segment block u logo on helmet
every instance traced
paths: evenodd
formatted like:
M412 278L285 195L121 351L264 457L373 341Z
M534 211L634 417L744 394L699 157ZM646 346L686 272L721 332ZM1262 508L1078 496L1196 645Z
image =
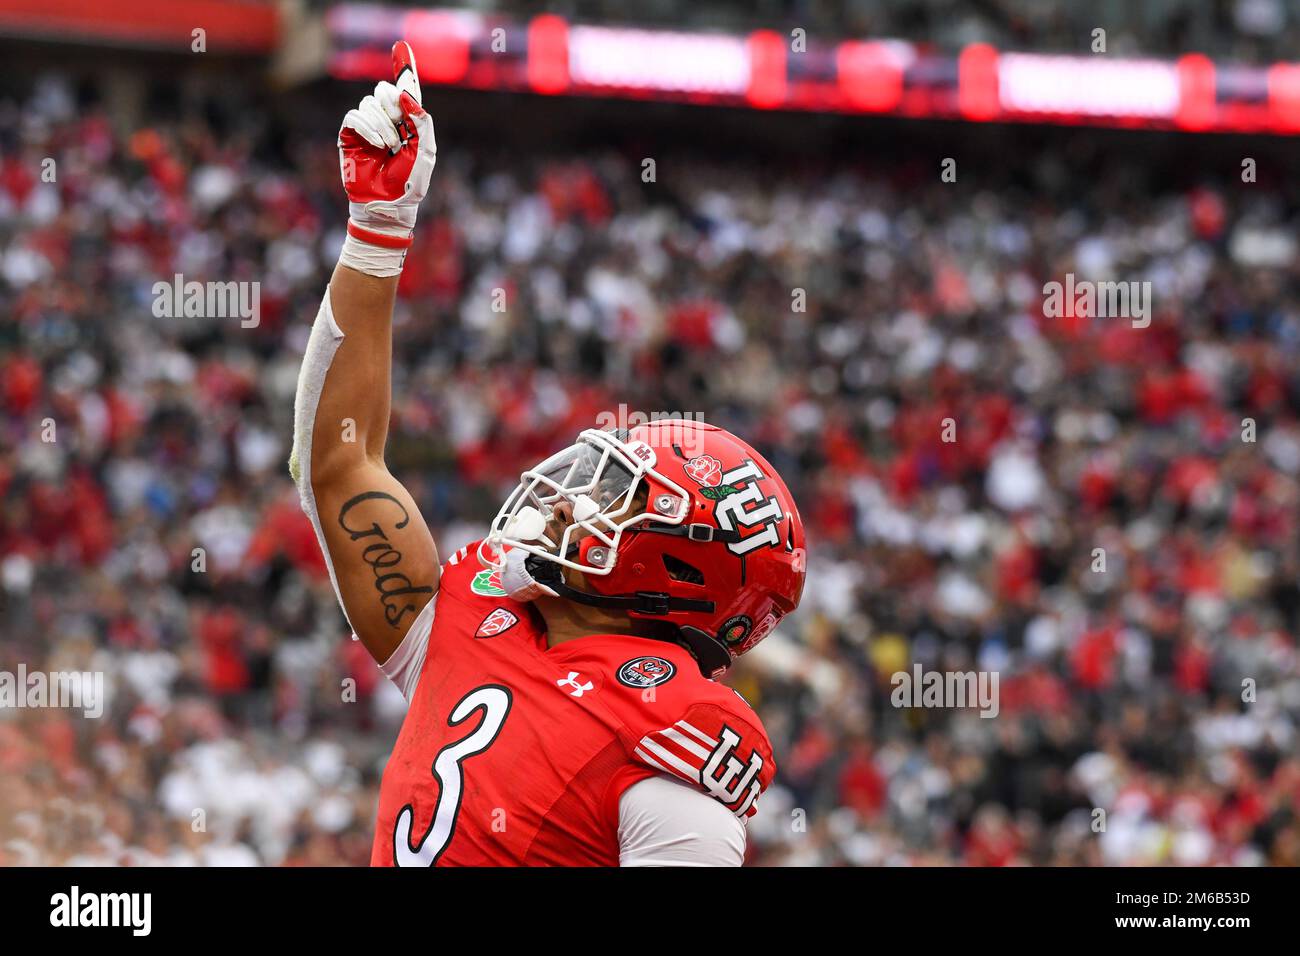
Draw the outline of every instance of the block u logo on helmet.
M781 543L777 525L785 516L778 499L772 495L766 495L759 482L767 477L752 460L746 460L743 464L722 474L720 487L735 488L734 492L722 497L715 506L714 513L720 527L728 532L742 529L761 529L745 535L739 541L729 542L728 547L734 554L745 555L761 547L778 547Z

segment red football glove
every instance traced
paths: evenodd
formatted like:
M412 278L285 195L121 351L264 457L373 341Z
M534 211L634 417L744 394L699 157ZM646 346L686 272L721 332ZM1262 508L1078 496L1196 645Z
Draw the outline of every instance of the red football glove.
M419 204L425 195L436 160L436 145L432 120L423 108L414 55L405 40L396 42L392 50L394 83L382 82L345 116L338 138L341 174L350 205L349 240L343 252L346 264L357 266L348 258L362 260L362 272L393 275L400 271L402 258L409 247ZM390 250L390 255L380 255L378 250Z

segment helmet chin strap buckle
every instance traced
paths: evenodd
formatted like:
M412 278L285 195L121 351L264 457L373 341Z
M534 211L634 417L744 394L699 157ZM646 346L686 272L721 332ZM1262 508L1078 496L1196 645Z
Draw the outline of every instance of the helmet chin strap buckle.
M635 609L643 613L654 615L665 615L669 613L669 595L662 592L636 592L635 597L639 603Z

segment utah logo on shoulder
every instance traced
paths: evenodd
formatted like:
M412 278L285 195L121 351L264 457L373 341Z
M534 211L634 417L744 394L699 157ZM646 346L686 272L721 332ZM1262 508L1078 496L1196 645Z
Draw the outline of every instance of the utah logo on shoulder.
M626 686L638 689L650 688L665 683L673 677L676 669L674 663L659 657L640 657L626 662L618 669L617 676L618 681Z
M486 616L479 626L474 635L475 638L485 638L494 637L508 630L519 622L518 616L505 608L497 607Z

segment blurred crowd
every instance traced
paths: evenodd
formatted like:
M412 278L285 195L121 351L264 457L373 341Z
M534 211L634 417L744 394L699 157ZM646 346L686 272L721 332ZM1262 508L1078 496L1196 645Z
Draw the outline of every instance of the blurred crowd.
M398 295L390 466L417 499L445 555L479 535L518 473L606 414L627 410L695 414L747 437L779 468L800 504L811 548L804 605L727 678L759 711L775 744L779 775L750 824L750 860L766 865L1300 864L1300 538L1300 327L1294 198L1285 186L1208 181L1192 188L1135 189L1133 163L1109 165L1082 181L1046 152L1017 177L984 170L980 186L942 183L932 165L766 164L757 155L723 161L689 149L662 157L651 183L638 156L563 151L523 159L445 141ZM56 80L0 108L0 670L104 672L109 705L100 720L57 709L0 711L0 863L361 864L368 861L378 781L405 705L348 632L286 470L297 365L342 239L345 212L330 128L303 139L220 122L201 109L123 134ZM1042 285L1065 275L1151 282L1153 321L1044 314ZM918 663L928 670L997 672L1000 711L895 708L890 676ZM156 316L154 284L184 280L260 282L260 319Z
M985 42L1006 49L1131 56L1150 55L1175 56L1194 49L1224 60L1261 64L1293 59L1300 42L1300 9L1285 0L1039 0L727 0L641 0L632 6L621 0L446 0L440 5L524 17L554 12L578 22L630 23L673 28L743 31L759 28L802 29L811 37L882 37L902 39L950 51L970 43ZM1106 50L1093 50L1094 30L1105 30ZM394 5L428 6L418 0L389 0ZM321 8L336 0L313 0Z

